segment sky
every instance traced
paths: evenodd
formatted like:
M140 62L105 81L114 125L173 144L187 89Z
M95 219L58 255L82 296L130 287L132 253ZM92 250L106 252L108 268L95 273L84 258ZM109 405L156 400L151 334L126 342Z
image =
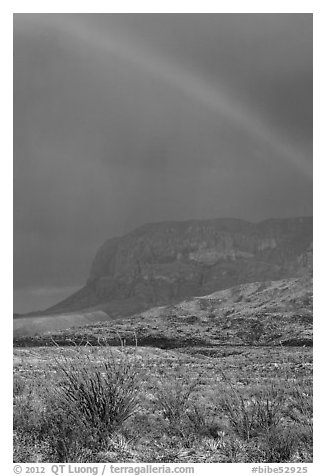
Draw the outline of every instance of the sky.
M312 215L312 96L313 92L312 15L295 13L265 14L103 14L14 14L14 143L14 312L27 312L48 307L66 297L84 284L97 249L107 238L121 235L145 223L159 221L232 217L255 221L271 218Z

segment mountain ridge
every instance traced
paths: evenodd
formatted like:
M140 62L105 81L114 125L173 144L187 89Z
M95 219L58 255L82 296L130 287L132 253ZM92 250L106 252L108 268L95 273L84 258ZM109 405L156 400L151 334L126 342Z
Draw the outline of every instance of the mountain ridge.
M17 321L13 339L17 346L51 345L55 342L60 345L84 344L88 342L93 345L120 345L122 340L128 345L134 345L136 338L139 345L165 348L200 347L213 349L217 347L250 345L269 346L312 346L313 334L313 299L312 276L305 276L274 281L248 283L239 285L204 296L187 298L179 303L153 307L145 311L128 316L112 319L102 311L80 314L58 315L47 318L28 318Z
M239 284L257 281L272 280L298 276L312 271L312 217L294 217L296 218L268 219L258 222L250 222L242 219L224 218L201 220L168 221L145 224L120 237L114 237L107 240L99 247L92 264L88 278L84 286L71 296L46 310L45 315L87 309L100 309L115 317L139 312L153 306L176 302L184 298L197 295L204 295Z

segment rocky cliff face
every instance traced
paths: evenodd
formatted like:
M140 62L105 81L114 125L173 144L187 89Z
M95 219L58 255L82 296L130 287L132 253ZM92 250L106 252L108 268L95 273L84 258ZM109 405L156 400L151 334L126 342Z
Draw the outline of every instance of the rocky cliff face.
M100 308L114 316L135 312L150 306L175 302L189 296L204 295L242 283L277 279L298 276L312 270L312 217L290 219L268 220L257 224L233 219L199 220L180 222L167 222L145 225L120 238L108 239L97 252L85 287L64 301L51 308L48 312L66 312L89 308Z

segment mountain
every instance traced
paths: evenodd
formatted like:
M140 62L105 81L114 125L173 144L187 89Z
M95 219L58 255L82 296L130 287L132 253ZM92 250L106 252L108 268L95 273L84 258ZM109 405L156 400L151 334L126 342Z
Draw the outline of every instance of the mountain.
M123 341L134 346L136 338L138 345L169 348L191 347L193 352L216 352L216 346L226 346L259 345L312 346L313 320L312 276L306 275L301 277L272 281L243 284L205 296L189 298L173 305L155 307L134 315L112 319L97 310L92 313L62 315L36 319L27 318L15 332L15 346L53 345L53 340L59 345L84 344L88 342L93 345L101 344L118 345Z
M87 282L84 287L63 301L46 310L43 314L59 314L84 310L93 311L102 310L112 318L129 315L142 311L151 307L176 303L188 297L205 295L241 284L301 276L312 272L312 249L313 227L312 216L286 219L271 219L256 223L235 219L194 220L179 222L164 222L145 225L123 236L107 240L99 249L92 264Z

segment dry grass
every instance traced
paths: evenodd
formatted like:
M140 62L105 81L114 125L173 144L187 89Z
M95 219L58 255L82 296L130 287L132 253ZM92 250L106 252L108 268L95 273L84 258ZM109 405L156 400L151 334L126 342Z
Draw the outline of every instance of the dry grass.
M15 349L14 406L14 460L18 462L278 462L308 462L312 460L312 426L311 349L297 348L224 348L171 351L149 348L98 348L88 347Z

